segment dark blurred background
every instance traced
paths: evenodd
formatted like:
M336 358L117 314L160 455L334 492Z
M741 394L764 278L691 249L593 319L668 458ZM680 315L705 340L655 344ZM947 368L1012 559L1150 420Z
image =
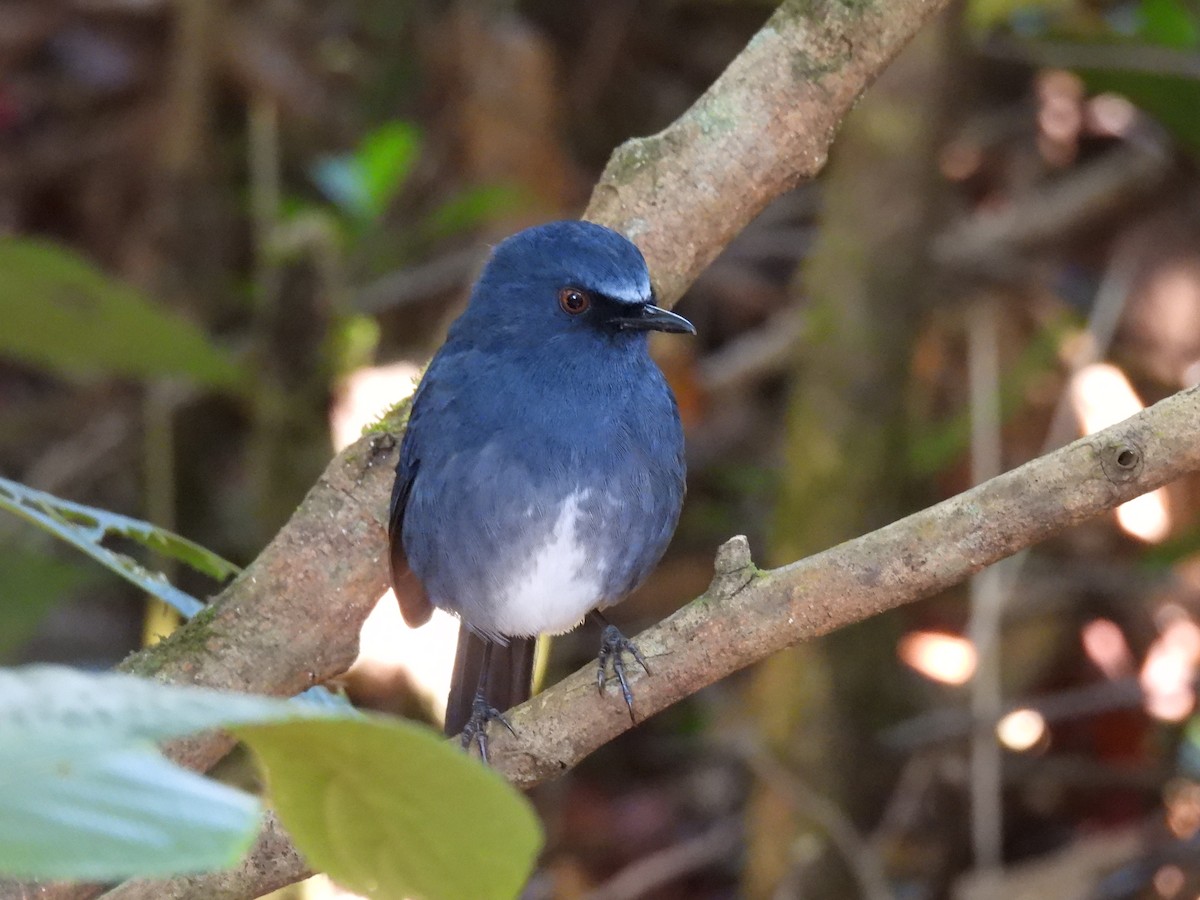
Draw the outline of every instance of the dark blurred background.
M747 0L445 3L398 0L0 0L0 475L81 502L154 521L245 565L272 536L340 445L407 392L459 308L489 243L535 221L578 215L614 146L665 127L707 87L773 10ZM678 395L689 439L689 499L677 537L658 573L616 616L634 632L704 591L717 544L745 532L760 564L781 564L866 532L1200 381L1200 4L1194 0L971 0L928 28L853 110L821 178L775 201L698 280L677 307L697 324L700 338L655 347ZM1068 532L954 590L772 658L645 723L534 795L549 835L530 897L1184 898L1200 894L1200 724L1194 702L1200 643L1200 483L1189 479ZM131 586L14 517L0 517L0 663L51 661L107 668L171 622ZM345 687L360 704L436 719L445 677L447 623L404 636L385 598ZM585 663L595 648L591 634L555 640L548 678ZM200 597L219 586L148 557Z

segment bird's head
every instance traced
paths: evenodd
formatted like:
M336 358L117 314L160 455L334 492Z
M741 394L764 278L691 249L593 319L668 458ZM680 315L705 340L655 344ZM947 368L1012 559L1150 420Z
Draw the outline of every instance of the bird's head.
M601 336L617 341L642 336L651 330L695 334L695 329L687 319L655 305L646 262L635 244L609 228L589 222L575 220L554 222L527 229L504 240L495 248L476 285L463 323L504 335L507 339L544 340L560 335Z

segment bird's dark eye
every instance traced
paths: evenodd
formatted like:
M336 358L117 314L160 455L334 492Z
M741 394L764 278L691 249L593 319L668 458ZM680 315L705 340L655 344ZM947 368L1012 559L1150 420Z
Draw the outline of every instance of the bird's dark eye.
M591 299L588 293L576 288L566 287L559 290L559 303L561 308L570 315L575 316L582 314L590 307Z

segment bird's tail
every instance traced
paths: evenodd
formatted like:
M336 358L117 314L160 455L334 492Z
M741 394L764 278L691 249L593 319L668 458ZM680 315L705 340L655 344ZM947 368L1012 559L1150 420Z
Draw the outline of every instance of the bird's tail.
M498 711L503 712L525 701L531 696L536 638L510 638L507 644L502 644L477 635L465 626L460 626L455 662L445 715L445 732L449 737L460 733L470 718L476 691L482 687L487 702ZM487 663L486 679L482 679L485 658Z

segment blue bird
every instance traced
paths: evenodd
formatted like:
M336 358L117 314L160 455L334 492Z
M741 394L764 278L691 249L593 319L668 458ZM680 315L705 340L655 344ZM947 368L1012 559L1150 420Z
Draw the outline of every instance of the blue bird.
M636 648L598 614L637 588L659 561L675 529L685 493L684 440L675 398L648 351L648 331L696 333L689 321L655 305L646 263L634 244L608 228L582 221L560 221L524 230L499 243L486 264L463 311L430 364L413 400L392 496L389 531L392 582L407 624L423 625L435 606L458 615L462 624L446 717L446 734L462 732L464 747L475 741L486 759L487 725L530 696L535 636L568 632L595 610L604 626L597 678L602 692L611 665L633 716L632 696L626 682L623 655L629 653L646 666Z

